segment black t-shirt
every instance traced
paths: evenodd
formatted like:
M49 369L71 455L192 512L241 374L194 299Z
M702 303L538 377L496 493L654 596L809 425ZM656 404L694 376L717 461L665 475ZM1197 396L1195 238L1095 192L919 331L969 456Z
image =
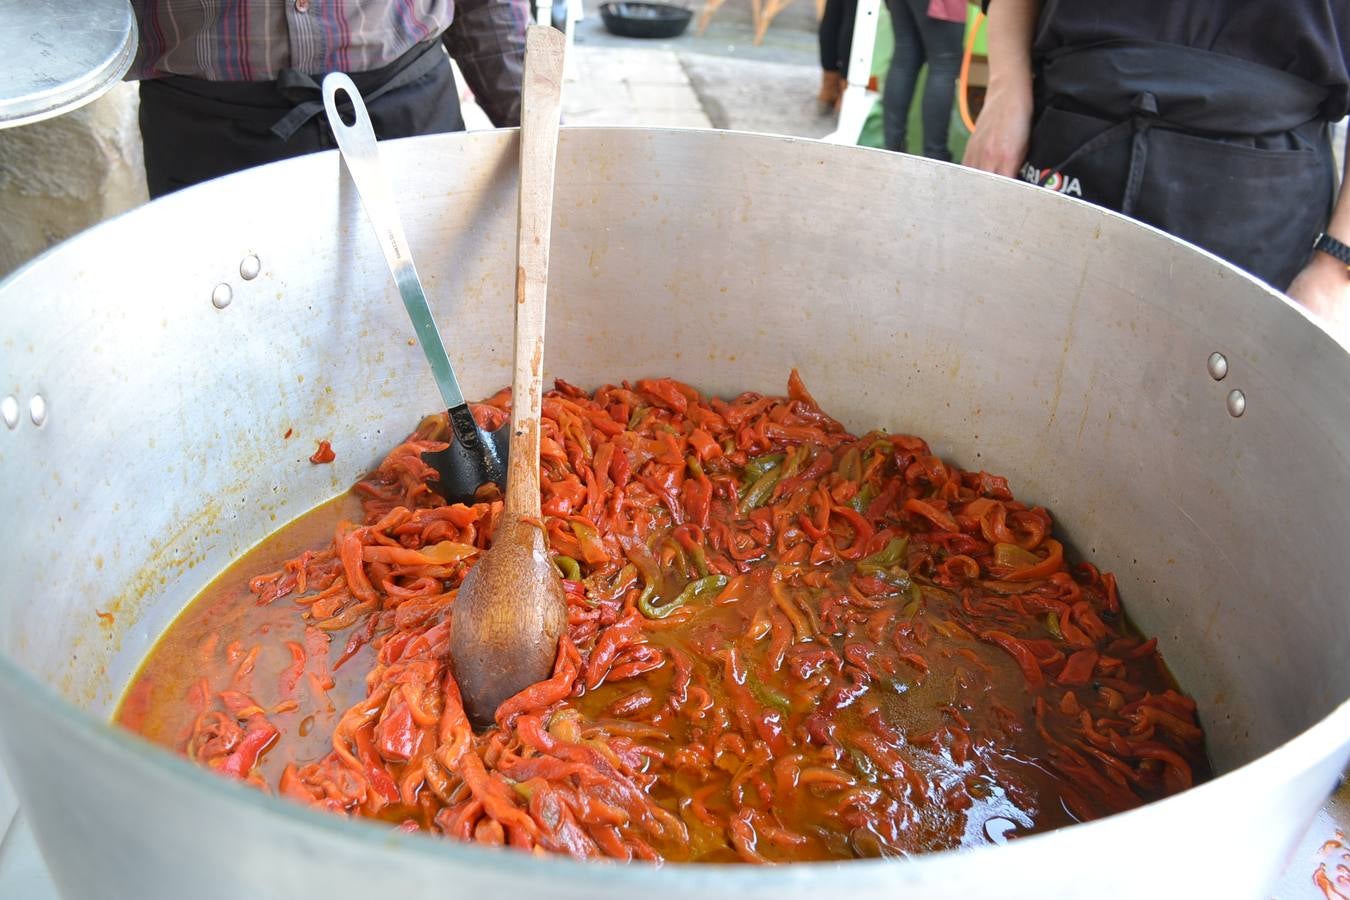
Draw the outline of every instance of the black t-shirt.
M1117 39L1131 39L1172 43L1232 56L1285 71L1330 89L1331 95L1326 109L1333 119L1345 115L1350 104L1350 74L1347 69L1350 52L1350 0L1044 0L1033 49L1037 57L1062 46L1079 46Z

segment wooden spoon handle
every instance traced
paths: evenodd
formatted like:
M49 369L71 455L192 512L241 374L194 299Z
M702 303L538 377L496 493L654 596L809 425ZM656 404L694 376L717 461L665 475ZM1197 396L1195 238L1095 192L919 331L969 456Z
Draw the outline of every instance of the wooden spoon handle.
M520 173L514 361L510 447L505 505L510 515L540 516L539 481L539 422L541 412L548 267L557 144L560 121L565 36L553 27L535 25L527 29L520 130Z

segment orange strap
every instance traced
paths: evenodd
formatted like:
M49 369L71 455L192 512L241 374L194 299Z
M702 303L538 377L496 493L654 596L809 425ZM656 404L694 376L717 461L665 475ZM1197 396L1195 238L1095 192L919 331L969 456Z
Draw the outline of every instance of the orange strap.
M986 17L983 12L978 12L967 39L958 78L958 103L960 115L963 123L968 130L973 133L975 129L975 122L970 114L968 92L969 71L972 59L974 46L980 29L984 23Z

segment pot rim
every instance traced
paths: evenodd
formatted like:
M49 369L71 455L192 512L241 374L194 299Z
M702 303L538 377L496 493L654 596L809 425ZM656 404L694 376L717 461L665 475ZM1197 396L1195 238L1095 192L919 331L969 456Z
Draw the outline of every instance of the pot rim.
M76 705L0 650L0 680L115 755L128 754L142 764L157 765L186 788L210 791L218 798L301 827L321 830L331 836L395 854L408 853L427 862L490 870L506 859L521 877L539 879L567 877L579 882L599 877L610 885L632 890L665 888L675 878L685 890L714 889L717 893L782 886L829 872L832 891L903 877L906 869L951 867L958 870L981 860L1006 862L1014 852L1027 856L1048 845L1049 839L1091 841L1117 827L1131 827L1139 835L1149 835L1148 822L1182 812L1189 806L1204 807L1218 792L1254 788L1350 752L1350 694L1307 728L1263 754L1186 791L1128 811L994 845L938 851L901 859L799 862L781 866L755 866L738 863L681 863L616 865L557 856L537 857L503 848L488 847L424 833L404 833L368 820L347 818L257 791L203 769L181 756ZM729 130L710 131L689 128L593 125L563 126L563 132L702 132L716 139L828 145L834 153L840 146L804 137ZM1189 247L1236 276L1260 286L1273 299L1293 308L1311 325L1350 353L1350 343L1327 330L1316 316L1284 294L1210 252L1131 218L1131 224ZM131 209L41 253L0 280L0 294L53 254L80 239L93 236L136 211ZM975 175L1014 185L1012 189L1047 193L1033 184L969 169ZM215 185L214 181L188 188L159 203L184 202ZM404 138L400 141L464 140L465 133ZM1052 192L1052 202L1086 204L1083 200ZM865 147L845 147L846 151L889 155L889 151ZM273 166L304 165L307 156L271 164ZM1093 206L1095 211L1110 218L1129 219L1121 214ZM964 167L920 158L921 165ZM22 787L15 785L23 812Z

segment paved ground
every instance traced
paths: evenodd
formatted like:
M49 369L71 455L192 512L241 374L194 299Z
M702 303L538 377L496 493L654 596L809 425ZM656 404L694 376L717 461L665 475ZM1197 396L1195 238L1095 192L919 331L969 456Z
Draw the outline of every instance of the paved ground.
M564 95L564 115L566 123L589 125L628 125L709 128L712 124L677 54L665 49L626 46L598 47L578 43L573 49Z
M692 96L708 127L758 131L818 137L833 130L833 117L819 115L815 101L819 80L815 34L789 15L794 9L813 10L813 5L799 0L778 18L760 47L753 46L751 24L738 19L734 0L720 10L702 37L693 30L671 41L641 41L608 35L597 15L578 23L575 49L580 79L578 103L588 103L593 109L623 99L622 85L633 99L656 98L662 105L644 110L640 104L623 109L621 121L631 124L687 124L696 127L688 102ZM582 120L569 114L569 122Z
M568 124L626 125L717 128L820 137L834 130L834 115L821 115L815 100L820 80L814 32L814 4L798 0L776 20L761 47L751 45L752 27L734 0L729 0L701 37L691 31L672 41L645 41L615 37L606 32L596 12L578 24L564 95L564 117ZM464 115L470 128L490 127L481 110L466 101Z
M716 14L703 36L696 33L696 20L683 35L671 40L641 40L613 36L605 30L597 9L587 6L588 17L577 24L576 44L586 47L620 47L667 50L678 53L731 57L751 61L784 63L814 67L818 64L818 47L815 29L814 6L809 0L796 0L776 18L760 47L753 46L751 25L748 16L749 3L744 0L728 0ZM810 18L803 19L803 12Z
M821 138L835 129L834 113L821 114L816 99L820 81L820 70L815 66L695 53L680 53L679 58L713 127Z

